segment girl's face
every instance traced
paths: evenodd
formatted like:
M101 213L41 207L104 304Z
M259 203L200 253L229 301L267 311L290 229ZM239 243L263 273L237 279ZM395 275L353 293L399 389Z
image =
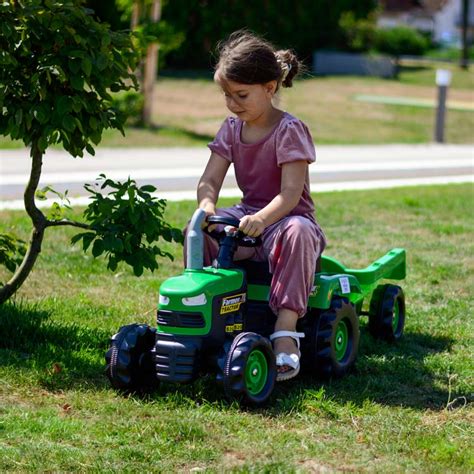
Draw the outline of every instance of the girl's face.
M276 85L276 81L271 81L265 84L244 84L224 79L216 72L214 78L224 92L227 108L245 122L251 123L256 121L270 111L272 107L272 99L275 93Z

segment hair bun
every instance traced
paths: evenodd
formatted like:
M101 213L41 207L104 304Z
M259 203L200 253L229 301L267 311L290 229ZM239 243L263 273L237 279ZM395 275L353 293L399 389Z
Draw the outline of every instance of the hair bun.
M291 50L280 50L275 52L275 55L282 69L282 87L292 87L293 83L293 79L298 73L301 69L301 64L298 60L296 54Z

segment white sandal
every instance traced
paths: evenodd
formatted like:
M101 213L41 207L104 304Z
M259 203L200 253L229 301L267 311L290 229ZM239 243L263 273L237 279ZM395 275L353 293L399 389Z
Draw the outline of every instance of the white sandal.
M277 367L287 366L291 368L291 369L284 372L277 373L276 381L286 381L298 375L300 368L300 362L301 352L299 351L300 345L299 339L305 337L305 334L293 331L289 331L281 330L282 331L277 331L270 335L270 340L273 341L278 338L285 337L290 337L296 342L298 353L290 354L282 352L276 355L276 363Z

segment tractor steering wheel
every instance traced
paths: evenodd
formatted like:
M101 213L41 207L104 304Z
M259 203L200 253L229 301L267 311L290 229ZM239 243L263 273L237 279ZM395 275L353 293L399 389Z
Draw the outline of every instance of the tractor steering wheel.
M244 247L256 247L261 245L262 241L261 236L255 237L251 237L238 230L237 231L234 236L238 245ZM237 229L239 228L240 223L239 220L231 217L214 215L206 217L206 220L209 225L219 224L233 227ZM227 235L225 231L216 231L218 230L209 231L207 227L202 230L209 236L220 242L222 238L226 237Z

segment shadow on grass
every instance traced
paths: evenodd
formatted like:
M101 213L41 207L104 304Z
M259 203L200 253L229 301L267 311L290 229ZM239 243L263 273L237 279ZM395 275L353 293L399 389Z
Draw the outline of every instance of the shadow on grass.
M396 345L374 340L364 329L361 335L361 345L355 370L343 378L323 381L309 374L304 373L293 381L277 384L268 406L260 410L271 416L297 411L309 405L323 412L348 411L344 408L347 404L361 408L368 402L389 406L409 407L424 410L428 408L435 410L445 409L449 396L448 391L439 387L446 384L446 380L439 380L435 373L426 366L425 358L440 352L449 351L454 341L447 337L433 336L429 334L406 334L402 340ZM217 387L213 375L197 380L194 384L178 388L180 395L176 395L177 387L170 385L161 385L153 397L168 397L172 399L180 398L200 404L214 404L223 403L225 407L231 404L223 400L223 392Z
M322 382L309 377L305 378L309 383L304 386L324 387L325 396L340 403L350 402L357 406L361 406L368 401L390 406L402 406L417 409L432 409L437 410L445 408L449 396L448 391L441 387L447 385L447 379L440 379L433 369L427 366L427 359L432 355L450 350L454 342L452 338L441 336L434 336L427 333L406 333L401 341L396 344L375 340L362 328L359 355L353 372L341 379Z
M401 64L403 65L399 65L399 74L402 74L406 72L418 72L427 70L432 69L432 67L428 67L424 65L411 65Z
M106 381L103 375L103 358L110 335L105 330L85 327L75 323L62 323L53 320L49 311L42 310L38 307L19 303L14 304L6 303L0 306L0 366L12 367L25 374L26 378L34 378L38 384L50 390L61 390L76 387L106 387Z
M434 370L426 366L426 358L440 352L449 351L454 341L448 337L433 336L427 333L405 334L404 339L395 345L373 340L363 329L359 354L355 371L341 379L322 381L304 373L293 382L277 384L270 405L265 411L270 414L279 414L296 410L303 404L312 403L321 404L321 393L326 401L342 406L348 403L360 408L368 401L390 406L405 406L417 409L441 409L446 406L449 396L447 390L439 387L446 386L446 380L439 380ZM111 335L106 330L86 327L76 323L62 323L54 320L49 312L34 306L6 303L0 307L0 366L10 366L34 378L39 385L53 391L74 388L101 389L109 386L104 373L104 355ZM220 404L231 406L224 399L223 391L217 386L214 375L201 378L191 385L181 386L162 384L154 394L145 394L145 397L157 398L164 397L174 403Z

